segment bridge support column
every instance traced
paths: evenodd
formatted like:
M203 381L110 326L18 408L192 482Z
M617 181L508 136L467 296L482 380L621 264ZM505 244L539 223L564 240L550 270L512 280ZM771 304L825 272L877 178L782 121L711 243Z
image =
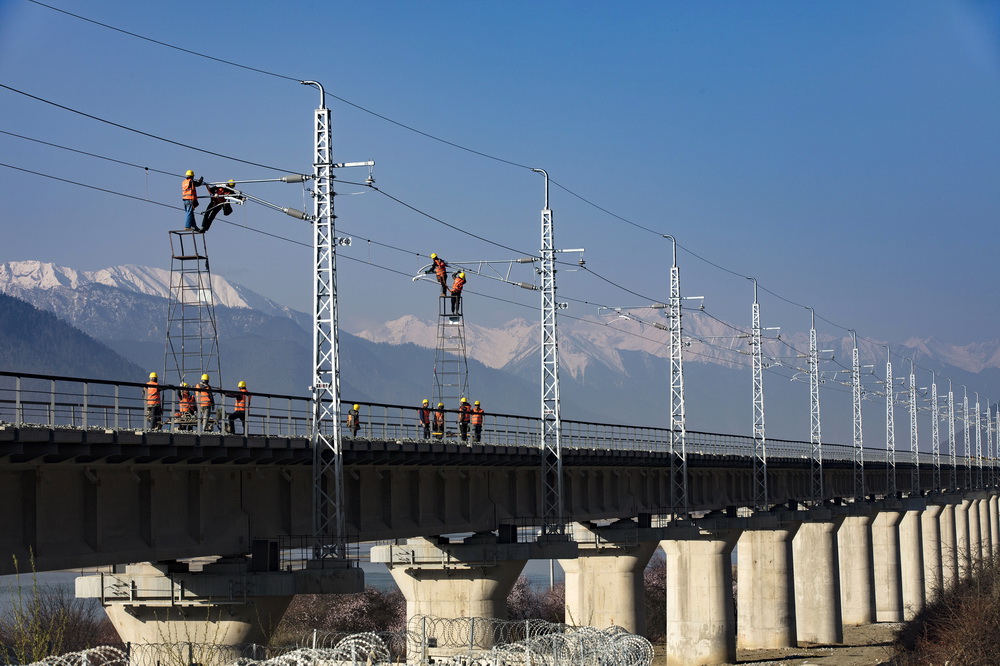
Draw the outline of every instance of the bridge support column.
M979 521L981 537L981 557L984 562L988 561L992 556L993 550L993 545L991 531L990 506L990 495L986 494L979 500Z
M843 630L837 533L844 518L803 522L792 541L794 567L795 615L796 637L798 642L833 644L843 642ZM822 510L809 511L810 516ZM821 511L829 516L830 511Z
M912 619L925 607L925 579L924 575L922 527L921 517L924 507L918 508L908 508L904 513L899 525L900 571L904 620Z
M799 527L799 522L784 520L779 524L776 516L763 515L752 519L753 528L743 533L739 540L738 563L738 620L738 644L744 649L796 647L795 600L793 574L792 540ZM766 530L765 523L775 524L774 528Z
M990 532L991 536L992 554L993 557L1000 555L1000 499L996 493L996 489L991 489L989 500Z
M967 511L968 521L969 543L969 558L970 574L978 568L982 561L982 535L980 521L980 499L971 500Z
M703 664L732 663L736 662L736 626L733 600L732 553L741 533L737 530L704 530L678 527L667 530L670 538L660 543L666 554L666 626L667 666L699 666Z
M940 519L941 556L942 574L942 592L949 590L956 584L960 577L956 535L956 504L951 502L943 506Z
M971 560L971 548L969 515L972 507L972 500L964 499L955 508L956 553L959 578L963 580L969 577L972 569Z
M474 648L489 650L493 645L493 629L488 620L507 618L507 598L528 559L560 559L572 557L577 549L576 544L566 540L537 543L499 543L495 534L475 534L458 543L420 538L412 538L401 544L375 546L371 551L371 561L385 563L405 598L408 625L415 617L421 616L468 621L470 626L446 633L461 638L449 643L449 636L428 634L423 644L410 645L411 663L427 657L448 656Z
M565 575L565 607L567 624L600 628L620 626L632 633L641 634L645 633L644 571L658 545L656 541L640 542L636 541L636 524L632 521L620 521L613 525L593 531L582 525L574 525L575 540L578 545L579 558L559 560Z
M877 514L872 525L873 558L875 579L876 622L903 622L903 607L902 588L900 578L899 526L904 514L900 510L884 510Z
M838 540L841 587L842 615L844 624L851 625L872 624L875 620L875 607L874 576L871 529L874 518L873 514L847 515L837 535Z
M940 504L931 504L921 513L922 552L924 572L924 585L925 599L929 603L939 598L944 587L943 570L943 552L942 529L944 506Z

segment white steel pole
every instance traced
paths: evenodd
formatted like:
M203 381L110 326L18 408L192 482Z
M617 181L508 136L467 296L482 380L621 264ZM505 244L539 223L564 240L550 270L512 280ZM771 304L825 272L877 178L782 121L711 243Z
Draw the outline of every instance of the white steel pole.
M758 511L766 510L769 502L768 488L763 386L762 336L761 332L757 282L755 278L747 277L754 283L754 301L752 307L751 349L752 353L753 415L754 451L753 464L754 486L754 509Z
M853 422L854 468L854 482L855 500L861 500L866 494L865 484L863 433L862 408L862 391L860 373L860 359L856 333L852 330L853 345L852 354L852 369L851 374L852 382Z
M810 430L811 452L810 464L811 468L811 482L812 499L814 503L821 503L824 497L823 460L820 409L819 376L819 361L814 309L806 306L811 314L811 321L808 364L810 381Z
M682 314L679 269L677 263L677 241L672 235L664 235L672 244L672 265L670 273L670 295L668 307L669 326L670 382L670 452L672 488L671 496L672 504L671 510L675 518L686 518L688 514L688 488L686 446L686 425L683 366Z
M950 474L949 489L951 492L955 492L958 486L957 475L956 417L955 410L955 398L953 388L952 380L949 378L948 407L948 424L949 446L949 454L951 466Z
M940 414L939 403L936 380L936 376L932 373L931 395L932 409L932 447L933 469L933 487L935 492L941 492L941 462L940 439Z
M886 492L888 498L897 495L896 462L894 443L894 398L891 353L887 345L886 382L886 453L887 483Z
M911 359L910 366L908 396L910 435L911 469L911 496L915 497L920 495L920 482L918 436L917 405L917 392L913 361Z

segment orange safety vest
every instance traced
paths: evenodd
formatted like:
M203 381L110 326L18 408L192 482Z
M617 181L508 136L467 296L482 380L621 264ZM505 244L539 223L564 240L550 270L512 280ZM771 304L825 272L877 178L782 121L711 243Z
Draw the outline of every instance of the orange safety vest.
M446 277L446 273L447 265L444 261L437 257L434 261L434 270L437 276L440 278Z
M180 411L183 413L189 413L194 411L195 405L194 398L190 391L185 390L180 392L180 397L179 401L180 405Z
M470 415L472 410L468 403L463 403L459 409L459 421L462 423L468 423L470 419Z
M235 396L235 402L234 407L235 411L246 411L249 404L250 396L245 388L241 388L240 393Z
M465 279L456 276L451 290L451 294L457 295L461 294L464 285L466 281Z
M186 177L182 183L182 200L191 200L197 202L198 200L195 183L193 177Z
M214 406L214 398L211 392L211 387L207 384L199 383L195 388L198 395L198 402L200 407L205 408L210 408Z
M146 402L147 406L161 406L162 402L159 385L156 381L147 381L146 396Z
M430 416L431 410L428 408L421 408L419 411L419 419L420 423L426 425L430 423Z
M485 411L480 407L475 407L472 411L472 425L482 425L484 417Z
M445 414L443 410L434 410L434 424L435 428L443 428L445 421Z

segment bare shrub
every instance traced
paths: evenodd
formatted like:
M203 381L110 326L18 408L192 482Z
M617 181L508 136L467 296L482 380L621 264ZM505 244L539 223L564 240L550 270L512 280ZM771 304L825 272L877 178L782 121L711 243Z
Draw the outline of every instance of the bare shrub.
M560 583L540 591L531 586L527 577L522 575L518 578L507 598L508 620L518 620L541 619L549 622L560 623L564 621L565 613L565 589L564 584Z
M309 631L316 629L324 631L350 633L401 631L405 628L405 601L400 590L383 591L369 586L364 592L346 595L329 595L304 594L295 596L273 635L272 644L277 645L289 642Z
M650 562L644 572L644 601L646 620L646 626L645 637L654 642L662 642L666 635L666 559L661 555L656 555Z

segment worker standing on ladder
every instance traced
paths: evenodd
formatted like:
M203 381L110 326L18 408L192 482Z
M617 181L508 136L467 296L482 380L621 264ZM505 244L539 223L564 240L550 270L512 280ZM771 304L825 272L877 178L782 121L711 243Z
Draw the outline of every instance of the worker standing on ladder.
M418 412L418 421L422 429L422 435L423 439L430 439L431 411L429 407L429 399L423 399L421 407Z
M195 387L199 406L198 413L198 418L199 432L210 432L212 427L211 418L215 405L214 398L210 384L208 374L203 374L199 383Z
M162 395L158 384L156 372L150 372L145 391L145 425L148 430L160 429L162 416Z
M195 181L193 170L187 170L182 185L182 198L185 214L185 229L192 230L196 232L201 232L195 222L194 212L199 204L196 188L204 184L202 177Z
M448 292L447 281L447 263L435 253L430 254L432 261L432 268L441 287L441 295L446 296Z
M459 314L461 310L461 296L464 285L466 281L464 272L458 272L455 276L451 291L451 314Z
M433 415L434 429L434 437L438 439L442 439L445 432L445 414L444 403L439 402Z
M473 442L481 442L481 436L484 420L485 412L481 406L480 400L475 400L472 411L471 420L473 428Z
M460 401L459 414L458 416L460 436L462 441L467 441L471 419L472 409L466 397L462 397Z

